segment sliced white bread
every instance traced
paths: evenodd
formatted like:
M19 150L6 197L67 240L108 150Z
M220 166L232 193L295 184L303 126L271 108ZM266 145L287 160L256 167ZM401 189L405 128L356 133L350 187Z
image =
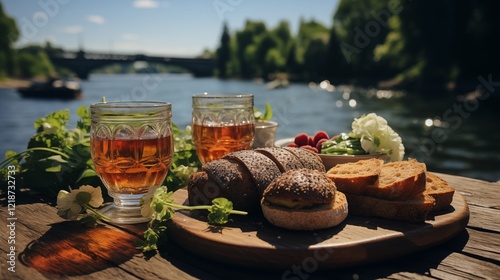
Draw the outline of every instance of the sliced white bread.
M326 176L334 182L338 190L346 193L362 195L366 193L366 187L371 185L374 186L378 186L379 175L381 172L383 161L378 159L372 158L373 159L362 160L355 162L346 163L342 164L338 164L327 171Z
M435 199L431 196L422 194L411 199L395 201L388 200L367 196L362 196L350 194L346 194L349 205L349 214L371 217L376 217L411 222L423 222L432 209L435 203Z
M402 200L413 197L424 192L426 183L426 165L414 159L409 159L406 161L399 161L387 163L383 165L380 172L378 185L370 185L366 186L366 191L365 195L390 200Z
M452 202L455 189L448 184L446 180L445 180L433 173L427 172L426 175L426 187L424 193L433 197L436 202L432 210L433 212L443 210L448 208Z

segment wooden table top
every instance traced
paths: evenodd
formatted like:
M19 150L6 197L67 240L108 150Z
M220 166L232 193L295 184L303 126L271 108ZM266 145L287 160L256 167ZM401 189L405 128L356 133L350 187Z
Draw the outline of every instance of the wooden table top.
M167 242L158 252L145 254L134 248L134 241L139 240L146 227L144 224L124 226L102 225L95 228L85 228L74 222L65 221L57 215L55 207L35 197L23 197L19 192L16 198L15 215L10 217L7 201L3 199L0 215L6 225L2 226L2 239L0 246L3 257L0 279L100 279L116 277L120 279L375 279L379 278L402 279L414 278L463 279L500 279L500 184L462 177L443 174L438 174L449 182L467 201L470 213L470 218L467 227L451 240L424 250L397 258L364 265L317 271L306 264L294 266L287 270L275 270L247 268L236 265L229 265L195 255L172 241Z

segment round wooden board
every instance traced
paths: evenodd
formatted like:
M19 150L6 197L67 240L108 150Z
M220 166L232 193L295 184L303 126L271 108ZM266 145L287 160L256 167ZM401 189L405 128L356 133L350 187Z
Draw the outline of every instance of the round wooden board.
M337 227L314 231L292 231L278 228L267 222L262 214L243 216L232 215L229 223L221 227L211 226L207 223L206 211L178 211L169 222L167 229L169 237L186 249L198 255L218 261L250 267L281 269L290 269L294 266L299 266L316 269L345 267L383 260L411 253L449 240L465 228L469 218L469 209L463 196L456 192L449 210L435 214L424 223L410 223L377 218L372 218L349 215L346 220ZM187 189L179 189L172 196L176 202L182 204L187 203Z

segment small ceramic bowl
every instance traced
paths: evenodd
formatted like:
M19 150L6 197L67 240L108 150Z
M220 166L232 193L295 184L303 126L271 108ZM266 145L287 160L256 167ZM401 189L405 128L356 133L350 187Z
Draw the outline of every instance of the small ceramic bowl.
M326 170L328 170L338 164L346 163L351 162L355 162L361 160L373 158L377 158L386 161L390 157L386 154L382 154L370 155L372 154L364 155L342 155L322 154L318 154L322 160ZM293 142L295 138L286 138L284 139L280 139L275 142L275 146L284 147Z

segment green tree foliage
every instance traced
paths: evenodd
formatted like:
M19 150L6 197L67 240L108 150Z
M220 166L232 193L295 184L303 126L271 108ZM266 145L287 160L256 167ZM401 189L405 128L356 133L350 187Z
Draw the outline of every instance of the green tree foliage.
M384 41L388 32L387 23L390 18L397 10L393 5L388 4L392 1L386 0L341 0L334 16L334 24L337 37L346 62L347 62L345 70L352 74L363 76L372 75L378 72L374 63L374 50L376 46Z
M55 76L56 72L54 67L49 58L44 48L37 46L27 46L17 51L17 55L15 56L16 72L17 76L23 78L44 77L48 77Z
M226 78L227 76L227 71L228 63L230 59L230 37L228 29L227 24L224 24L223 31L220 42L220 46L217 50L216 55L216 67L218 72L218 76L221 78Z
M308 50L307 56L318 58L326 54L326 48L329 37L329 29L323 25L315 21L306 21L302 20L296 38L291 34L289 23L283 20L273 29L268 29L264 23L259 21L247 21L243 30L236 31L235 35L229 44L230 48L231 58L227 65L229 73L233 76L244 78L262 77L267 78L281 72L285 72L296 77L303 78L305 71L304 56ZM322 61L312 62L307 64L308 77L324 76L324 59L319 59ZM321 54L313 54L316 49L322 49ZM319 69L314 68L322 63ZM308 49L311 42L314 42L312 46Z
M13 46L14 42L18 40L19 36L19 32L14 19L5 14L3 7L1 2L0 5L0 78L5 76L12 75L14 71L14 62L13 57L14 53Z
M402 1L400 12L392 16L388 27L389 31L384 42L375 48L375 61L387 70L397 73L397 79L411 85L421 86L425 84L461 79L474 79L479 75L488 75L492 73L499 73L498 60L499 43L497 35L500 31L500 19L493 11L498 10L500 5L495 1L446 1L433 1L431 5L425 1Z

